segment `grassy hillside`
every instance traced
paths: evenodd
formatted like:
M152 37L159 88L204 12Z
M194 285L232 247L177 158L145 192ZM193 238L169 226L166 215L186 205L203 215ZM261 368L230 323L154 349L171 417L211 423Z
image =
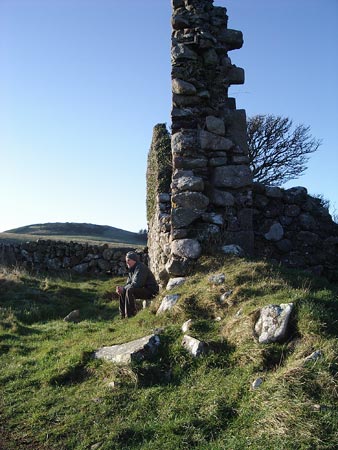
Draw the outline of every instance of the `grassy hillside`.
M11 242L20 242L29 240L46 239L54 239L66 241L71 241L87 242L95 244L100 243L125 244L136 245L146 245L146 237L139 234L108 226L104 226L84 223L48 223L44 224L38 224L30 225L10 230L0 234L0 241Z
M55 278L2 269L0 276L0 308L1 351L0 382L3 390L0 399L0 448L8 450L27 449L49 450L90 449L108 450L117 449L171 450L188 449L241 450L249 448L259 450L333 449L338 447L337 422L338 287L296 271L286 271L266 263L227 258L223 260L201 259L197 272L182 286L173 291L181 294L180 300L171 313L156 317L155 312L164 293L160 294L151 308L126 321L119 321L117 303L110 298L113 288L121 279L99 278L89 280L78 278ZM150 334L157 326L162 328L160 353L150 361L123 368L92 357L92 352L101 346L126 342ZM295 305L291 334L284 344L259 345L252 334L254 319L259 308L268 304L278 304L292 301ZM208 342L209 353L194 359L181 346L182 337L181 326L189 317L195 321L188 334ZM74 308L80 309L81 321L77 324L66 323L61 319ZM211 274L226 274L225 286L212 286L208 280ZM304 365L304 358L319 349L323 357ZM233 291L226 304L219 301L221 288ZM258 376L264 380L259 389L252 389L251 384ZM115 388L109 385L114 380Z

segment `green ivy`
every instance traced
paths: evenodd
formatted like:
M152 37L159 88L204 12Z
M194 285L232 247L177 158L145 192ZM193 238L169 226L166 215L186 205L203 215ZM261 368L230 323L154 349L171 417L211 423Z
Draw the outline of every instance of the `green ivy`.
M148 154L147 167L147 196L146 200L147 212L147 222L150 224L154 216L156 209L156 199L158 193L167 193L170 191L170 187L172 172L171 149L171 138L165 124L158 124L154 126L151 146Z

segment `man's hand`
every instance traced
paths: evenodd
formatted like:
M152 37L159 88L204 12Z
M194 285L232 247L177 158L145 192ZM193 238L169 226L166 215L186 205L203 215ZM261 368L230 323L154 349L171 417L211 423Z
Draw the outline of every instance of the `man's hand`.
M116 287L116 292L118 295L122 295L123 291L123 287L119 286Z

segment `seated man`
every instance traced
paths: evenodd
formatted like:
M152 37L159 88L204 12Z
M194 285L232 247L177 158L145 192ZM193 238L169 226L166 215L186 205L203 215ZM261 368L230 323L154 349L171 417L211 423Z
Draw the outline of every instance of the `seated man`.
M135 300L136 298L143 299L150 299L159 293L159 287L153 274L147 266L141 262L138 253L130 251L126 255L126 264L129 270L129 273L126 285L116 287L116 292L119 296L119 309L121 318L130 317L134 316L137 313Z

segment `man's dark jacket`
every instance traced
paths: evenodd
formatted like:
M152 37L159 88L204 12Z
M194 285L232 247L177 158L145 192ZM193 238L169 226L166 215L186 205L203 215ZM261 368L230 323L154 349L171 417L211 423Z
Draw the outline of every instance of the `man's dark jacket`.
M125 290L131 287L136 288L147 288L155 296L159 291L159 287L153 274L150 270L145 264L141 262L137 262L130 270L129 268L129 273L126 285L124 287Z

